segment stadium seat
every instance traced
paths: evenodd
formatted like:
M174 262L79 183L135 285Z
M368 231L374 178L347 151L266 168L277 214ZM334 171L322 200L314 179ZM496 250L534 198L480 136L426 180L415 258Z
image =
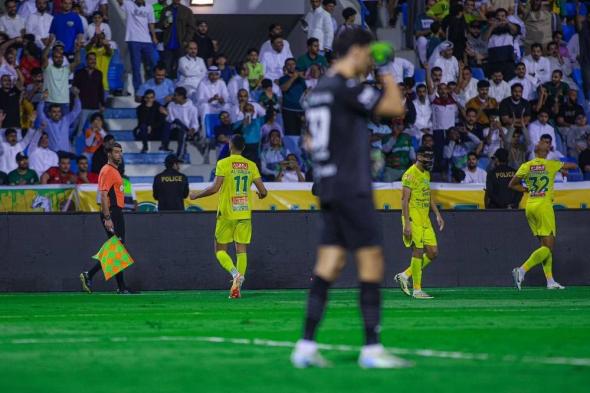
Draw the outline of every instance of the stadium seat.
M425 83L426 81L426 72L424 69L420 68L417 68L415 69L414 78L416 85L418 84Z
M490 158L488 157L483 156L478 159L478 167L486 171L490 163Z
M575 28L573 25L565 24L563 26L562 24L563 40L567 42L568 42L575 33Z
M578 11L578 15L583 16L587 16L588 14L588 7L586 3L580 3L580 6Z
M583 87L583 82L581 70L582 69L576 68L572 70L572 78L580 89L584 88Z
M569 2L565 4L565 16L570 18L575 16L576 14L576 4L572 2Z
M408 4L406 3L404 3L400 5L400 6L402 13L403 26L408 27L409 23L409 19Z
M124 71L124 66L121 60L118 48L113 53L113 55L109 64L108 73L107 75L109 84L109 90L122 90L124 87L123 77Z
M482 80L486 79L485 76L483 69L478 67L472 67L471 69L473 78L474 78L478 80Z
M206 137L211 139L215 137L215 133L214 130L216 126L220 124L220 122L219 115L215 114L207 114L204 118L204 125L206 133Z
M420 146L420 139L417 138L413 136L412 139L412 144L414 149L417 150Z

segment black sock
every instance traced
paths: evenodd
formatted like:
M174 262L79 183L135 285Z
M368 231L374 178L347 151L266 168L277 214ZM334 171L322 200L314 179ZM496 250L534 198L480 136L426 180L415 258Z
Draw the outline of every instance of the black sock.
M312 285L309 292L306 317L304 331L304 340L314 341L316 332L319 324L323 316L327 300L327 294L331 283L317 276L314 275Z
M360 285L360 305L364 323L365 331L365 345L379 344L379 332L381 305L380 284L361 282Z
M126 289L126 286L124 281L123 270L116 275L115 276L117 283L118 289L121 290L121 291Z
M91 280L96 273L100 270L101 270L101 266L100 262L97 262L95 266L91 268L88 272L88 276L90 280Z

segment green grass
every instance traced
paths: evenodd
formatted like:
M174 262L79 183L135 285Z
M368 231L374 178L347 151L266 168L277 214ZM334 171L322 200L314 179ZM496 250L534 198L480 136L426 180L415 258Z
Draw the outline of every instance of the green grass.
M291 348L199 341L203 337L258 339L294 342L300 335L305 299L305 291L246 291L242 300L228 301L226 292L154 292L133 296L66 294L26 294L0 295L0 393L185 392L253 392L257 393L376 392L587 392L590 381L590 286L559 291L529 288L519 293L511 289L466 289L429 291L437 298L432 301L413 301L396 290L385 290L382 336L385 345L416 363L414 368L399 370L360 370L356 364L357 352L331 350L323 352L335 365L329 369L294 370L288 360ZM358 346L362 341L356 291L332 291L330 306L318 338L322 343ZM419 349L461 352L461 358L433 357ZM476 354L483 359L468 359L467 354ZM576 358L582 365L572 365Z

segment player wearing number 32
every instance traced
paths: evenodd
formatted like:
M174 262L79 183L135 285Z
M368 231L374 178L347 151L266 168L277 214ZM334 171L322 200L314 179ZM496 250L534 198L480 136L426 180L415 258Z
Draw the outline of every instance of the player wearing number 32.
M553 208L554 180L556 174L563 169L575 169L576 165L557 161L547 160L551 145L544 141L540 141L535 147L535 159L522 164L508 186L517 191L529 194L526 204L526 217L533 234L540 240L541 246L531 254L521 267L515 268L512 273L516 287L520 290L525 274L534 266L542 264L547 281L547 289L564 289L564 287L554 280L552 270L552 254L556 233L555 215Z
M407 362L388 354L380 343L379 332L381 299L380 286L383 280L384 264L380 226L374 207L370 169L370 148L367 133L367 121L373 116L400 116L404 111L400 91L392 75L384 72L382 80L383 92L359 82L367 73L373 61L381 71L387 71L389 63L393 60L393 48L385 42L373 43L372 33L359 29L354 29L345 32L338 37L334 45L338 58L304 103L311 136L310 149L314 163L314 175L319 194L322 226L312 284L309 293L303 338L299 340L292 354L291 360L294 366L300 368L313 366L321 367L327 364L319 352L315 337L326 307L328 289L337 278L346 263L347 252L351 252L356 259L360 284L360 307L364 322L365 343L358 362L362 368L391 368L407 366Z
M255 163L241 156L245 146L245 139L239 134L232 137L229 144L231 155L217 163L214 182L210 187L198 193L192 193L189 199L194 200L212 195L220 191L215 232L216 248L216 257L223 268L231 274L233 279L229 298L241 298L241 287L245 279L247 264L247 246L250 242L252 233L251 214L252 210L250 192L252 182L256 186L260 200L266 197L267 191L262 181L261 176ZM227 251L230 243L235 243L236 250L237 266L233 262Z

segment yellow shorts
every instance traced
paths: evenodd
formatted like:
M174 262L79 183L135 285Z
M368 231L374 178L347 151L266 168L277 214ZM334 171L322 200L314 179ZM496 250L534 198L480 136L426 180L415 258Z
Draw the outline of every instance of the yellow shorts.
M251 219L237 220L231 220L218 217L216 222L215 235L216 241L221 244L227 244L235 242L242 244L250 244L252 232Z
M416 248L421 249L425 246L437 246L437 241L436 237L435 232L429 219L425 222L412 220L412 234L411 238L404 236L402 231L402 236L405 247L412 247L412 245ZM402 218L402 230L405 227L403 217Z
M553 206L549 205L542 205L529 207L527 205L525 212L528 223L534 236L543 236L556 235L556 230L555 215Z

